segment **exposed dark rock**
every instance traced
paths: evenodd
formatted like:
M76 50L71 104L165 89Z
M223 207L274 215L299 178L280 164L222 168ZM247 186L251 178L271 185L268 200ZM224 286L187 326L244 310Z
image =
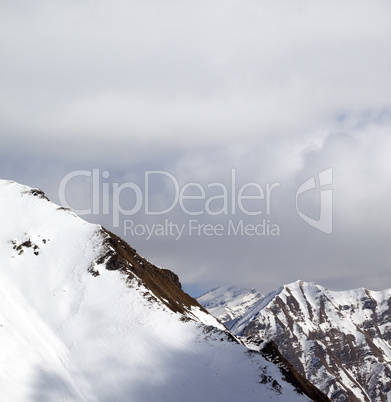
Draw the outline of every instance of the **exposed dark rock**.
M274 341L283 355L301 375L305 375L314 385L322 384L322 390L334 401L364 402L375 401L386 402L391 388L391 362L388 358L391 338L391 297L380 302L378 297L376 302L370 291L359 289L344 298L351 298L349 303L334 303L334 296L322 288L307 284L311 293L311 303L309 303L302 284L291 285L296 287L294 294L287 286L282 294L276 296L267 307L256 314L247 324L240 335ZM345 333L346 326L351 329Z
M207 312L196 300L183 291L178 276L170 270L157 267L144 258L137 254L137 251L120 238L106 229L102 229L102 235L104 239L104 247L106 252L97 259L96 265L100 265L106 262L106 269L111 270L118 270L128 276L129 280L139 278L144 286L148 288L151 292L174 312L184 313L188 311L192 306L199 307L202 311Z
M277 365L282 373L286 381L292 384L295 388L298 393L304 394L316 402L330 402L331 400L321 391L312 384L292 366L290 362L281 354L276 344L272 341L265 344L265 345L261 350L261 352L266 359L271 362Z
M32 195L46 200L49 201L48 197L45 194L42 190L38 189L31 189L31 190L27 192L27 193Z

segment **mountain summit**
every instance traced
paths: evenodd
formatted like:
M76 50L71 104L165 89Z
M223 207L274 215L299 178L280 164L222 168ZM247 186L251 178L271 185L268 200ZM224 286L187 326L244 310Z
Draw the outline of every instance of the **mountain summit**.
M246 315L248 311L253 309L264 296L253 288L251 289L243 288L239 288L232 286L223 286L214 289L197 298L198 302L204 307L213 315L219 319L230 330L234 328L239 319Z
M182 290L178 277L169 270L158 268L140 256L125 242L100 226L87 223L69 211L50 202L42 191L8 181L0 181L0 219L2 226L0 237L0 376L1 400L5 402L32 401L160 401L256 401L268 399L279 401L309 401L303 392L309 395L322 395L279 357L272 344L269 355L249 350L218 321ZM271 354L279 366L269 362Z
M274 341L283 355L289 360L297 370L324 392L334 401L376 401L385 402L391 400L391 289L376 292L361 288L353 290L334 292L314 283L308 283L300 280L284 286L260 300L240 317L236 317L235 323L231 328L232 332L260 345L264 342ZM231 300L223 300L222 304L229 304ZM240 304L240 300L233 298L235 304ZM223 288L221 295L227 294ZM214 297L219 297L216 289ZM224 323L223 317L217 316ZM204 299L198 298L202 304Z

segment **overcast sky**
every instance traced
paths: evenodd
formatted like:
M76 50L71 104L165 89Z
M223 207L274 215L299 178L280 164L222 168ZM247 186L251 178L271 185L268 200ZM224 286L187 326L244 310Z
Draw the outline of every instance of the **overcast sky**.
M65 175L81 169L84 173L67 181L66 200L75 210L93 209L93 179L85 174L99 168L99 213L82 216L115 232L155 264L174 270L192 296L224 283L255 287L265 293L298 279L313 281L335 290L364 287L376 290L391 286L391 77L391 3L387 1L318 1L314 0L250 1L91 1L18 1L0 3L0 177L43 189L54 202L60 202L59 187ZM322 189L332 193L332 233L326 233L308 224L296 211L296 192L311 176L318 187L319 173L331 168L333 180ZM319 221L322 207L327 221L331 204L321 203L322 188L317 187L298 195L298 209L306 216ZM166 172L149 176L149 208L155 212L170 208L177 195L205 195L203 199L178 201L169 212L155 216L145 213L146 196L145 173L154 171ZM131 210L140 200L142 208L130 216L119 212L117 227L113 187L126 185L119 198L122 211ZM241 224L279 227L276 235L237 231ZM246 186L241 195L259 195L274 183L269 199L238 200L241 186ZM184 228L183 234L154 231L148 239L148 230L156 225ZM197 232L193 225L209 224L216 232ZM105 189L108 193L107 211L103 211ZM138 185L142 198L133 189ZM228 191L224 200L223 185Z

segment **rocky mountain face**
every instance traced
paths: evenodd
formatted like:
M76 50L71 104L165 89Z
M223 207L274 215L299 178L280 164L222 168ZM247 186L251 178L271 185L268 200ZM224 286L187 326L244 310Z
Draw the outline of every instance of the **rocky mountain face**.
M247 401L272 400L289 402L329 400L302 376L281 356L274 344L261 351L256 346L248 348L192 298L182 291L178 277L171 271L157 267L142 257L124 241L100 226L87 223L71 212L50 202L41 191L0 179L0 219L2 226L0 233L0 398L2 402L89 401L143 401L147 402L198 401Z
M299 281L283 287L267 296L256 306L241 317L234 326L233 332L246 338L248 342L261 345L265 341L274 341L284 357L288 359L298 371L329 396L332 401L391 401L391 289L377 292L364 289L336 292L328 290L316 284Z

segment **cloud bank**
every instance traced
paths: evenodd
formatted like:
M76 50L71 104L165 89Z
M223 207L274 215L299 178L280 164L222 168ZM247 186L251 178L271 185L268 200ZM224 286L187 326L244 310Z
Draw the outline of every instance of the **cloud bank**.
M388 18L391 6L388 1L278 1L235 1L167 2L105 1L67 2L40 0L32 3L21 1L1 5L0 21L1 45L0 86L1 176L43 188L54 201L58 201L58 188L64 175L78 169L108 171L111 176L104 180L107 184L134 182L142 187L145 171L162 170L174 175L181 185L195 181L205 186L214 182L229 183L232 168L236 171L238 183L280 183L273 199L270 221L280 224L279 237L239 236L183 236L179 241L167 236L126 236L127 241L158 264L168 266L180 274L183 283L205 289L225 281L253 285L265 292L296 279L312 280L335 289L363 286L376 289L391 286L389 275L390 212L391 90L391 30ZM316 231L300 219L295 210L295 191L304 181L329 167L333 167L333 232L330 236ZM68 201L77 208L87 208L91 205L92 182L86 177L72 182L69 188ZM164 216L150 217L140 212L131 218L138 224L155 223L167 219L178 224L188 224L189 216L177 207ZM204 215L198 216L199 222L228 225L229 220L247 219L251 225L268 216L250 217L239 214ZM171 196L169 184L161 182L151 190L155 205L168 205ZM114 228L112 217L102 212L85 218L101 223L124 237L122 215L120 228ZM319 192L302 198L304 210L315 217L319 212ZM123 203L132 202L124 192Z

